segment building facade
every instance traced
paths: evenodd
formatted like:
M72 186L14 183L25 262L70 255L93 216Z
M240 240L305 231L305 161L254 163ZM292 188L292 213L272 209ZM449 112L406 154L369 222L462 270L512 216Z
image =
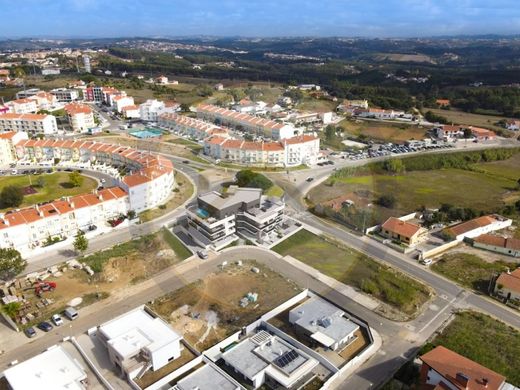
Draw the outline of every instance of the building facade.
M58 131L56 119L54 116L41 114L14 114L9 113L0 115L0 131L6 131L25 132L31 136L35 136L39 134L46 134L44 135L54 134Z
M69 123L71 127L74 132L86 132L90 129L96 126L94 118L93 110L89 106L85 104L73 103L68 103L64 108L67 114L67 118Z

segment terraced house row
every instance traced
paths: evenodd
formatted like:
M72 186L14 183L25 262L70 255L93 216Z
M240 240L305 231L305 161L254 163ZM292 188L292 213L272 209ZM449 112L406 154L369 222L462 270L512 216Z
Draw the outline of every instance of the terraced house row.
M218 135L225 138L229 137L229 132L225 129L216 125L193 118L173 113L163 113L159 118L158 124L162 127L185 136L197 139L204 139L213 135Z
M56 163L65 166L89 168L94 169L98 166L109 166L126 169L129 173L123 176L116 175L117 186L70 198L64 198L42 205L37 205L21 210L14 210L0 215L0 247L13 247L20 250L31 249L41 244L48 237L69 236L79 229L85 229L92 225L96 225L120 215L125 215L130 211L140 212L158 206L167 200L175 186L174 169L172 162L164 157L128 147L90 141L36 140L19 140L14 146L17 160L34 164L43 162Z
M261 166L291 167L304 164L309 165L316 164L320 153L320 139L311 135L301 135L274 142L253 142L233 139L229 139L219 136L213 136L204 140L204 153L212 158L242 165Z

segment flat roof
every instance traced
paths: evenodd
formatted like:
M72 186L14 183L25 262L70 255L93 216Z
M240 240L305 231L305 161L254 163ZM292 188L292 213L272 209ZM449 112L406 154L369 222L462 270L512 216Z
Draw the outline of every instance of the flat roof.
M309 361L311 358L301 352L283 340L265 331L260 331L226 352L221 356L225 361L234 368L249 378L253 378L259 373L271 365L275 366L278 370L289 376L295 371Z
M136 352L145 347L151 352L182 338L168 324L158 317L154 317L146 311L143 305L114 319L103 324L99 327L99 331L108 339L108 342L117 353L124 357L133 356Z
M262 189L258 188L237 188L229 192L225 196L215 191L210 192L199 196L199 199L215 208L219 210L241 203L246 203L258 200L261 198L262 193Z
M78 361L74 359L60 346L54 346L44 352L14 366L4 371L5 376L11 387L15 390L38 389L62 389L66 390L83 389L87 388L81 382L88 378L85 371Z
M174 389L183 390L191 390L195 389L202 390L211 390L215 389L224 390L240 390L244 389L240 384L213 364L208 363L203 366L179 381L177 383Z
M289 318L295 316L298 318L294 323L313 334L313 338L325 345L331 346L330 339L339 342L357 330L359 326L344 316L344 312L339 308L324 300L318 297L313 297L290 311Z

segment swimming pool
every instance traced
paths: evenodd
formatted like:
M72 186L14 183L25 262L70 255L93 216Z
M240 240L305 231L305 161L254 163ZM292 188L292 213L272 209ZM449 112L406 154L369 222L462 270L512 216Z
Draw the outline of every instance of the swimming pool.
M196 214L201 218L205 219L209 217L209 213L206 210L199 208L196 210Z
M145 128L145 129L137 131L131 132L129 134L134 137L142 139L149 138L154 138L159 137L161 136L163 132L159 129L149 128Z

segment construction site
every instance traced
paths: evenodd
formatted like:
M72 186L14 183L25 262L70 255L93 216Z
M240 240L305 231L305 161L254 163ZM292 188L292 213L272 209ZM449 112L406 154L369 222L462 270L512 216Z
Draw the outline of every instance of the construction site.
M182 334L187 342L199 351L203 351L255 320L260 316L284 302L302 289L293 282L285 278L272 270L253 261L239 261L234 263L222 265L220 270L200 280L155 300L151 304L152 309L170 323L175 330Z

